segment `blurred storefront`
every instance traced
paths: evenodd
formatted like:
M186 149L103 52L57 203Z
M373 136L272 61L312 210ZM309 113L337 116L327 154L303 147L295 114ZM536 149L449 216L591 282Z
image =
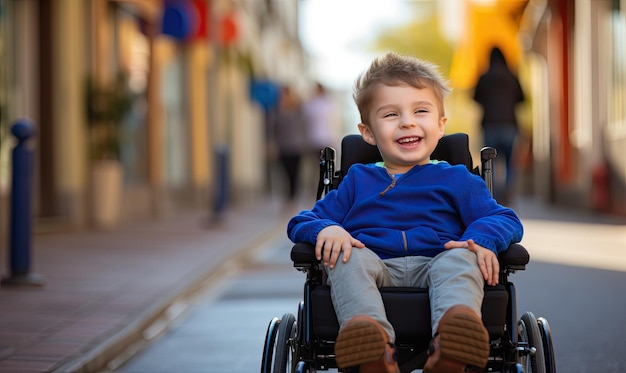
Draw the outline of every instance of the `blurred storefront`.
M483 71L488 60L488 51L495 44L502 49L512 69L518 73L527 97L526 104L518 114L524 137L517 162L523 174L521 192L537 196L545 202L587 210L593 210L626 215L626 0L501 0L489 1L451 0L444 3L455 3L455 9L464 15L453 25L457 30L456 48L450 74L455 88L469 96L479 75ZM473 103L467 98L461 103L462 119L477 117L476 113L468 109ZM443 18L450 18L450 13L444 13Z
M6 243L10 184L10 153L14 142L10 134L10 125L19 118L29 118L36 125L36 136L32 142L35 158L34 208L35 231L92 227L106 228L127 221L154 217L189 208L204 209L211 215L217 179L226 176L232 203L262 196L265 188L265 161L264 108L251 94L251 81L301 84L306 66L297 31L297 1L213 0L0 0L0 186L1 240ZM109 220L99 221L93 216L98 203L93 200L102 181L93 182L93 174L103 163L114 164L121 185L118 202L108 205ZM227 176L216 171L216 155L223 149L228 149ZM114 181L106 190L113 190Z
M520 34L525 48L528 78L531 82L533 106L533 150L536 193L551 202L580 208L620 214L626 213L626 0L551 0L547 1L530 1L525 15L526 19Z

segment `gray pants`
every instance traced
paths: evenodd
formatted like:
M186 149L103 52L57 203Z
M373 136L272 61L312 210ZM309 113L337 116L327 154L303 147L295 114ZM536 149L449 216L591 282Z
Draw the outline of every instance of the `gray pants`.
M447 310L454 305L467 305L480 316L484 290L484 280L478 267L475 253L463 248L447 250L432 258L427 257L411 256L381 260L377 254L366 248L353 248L351 256L347 263L341 262L341 256L333 269L326 268L328 282L331 287L331 298L341 327L353 317L359 314L367 315L380 322L389 335L392 342L395 341L395 333L392 326L387 319L379 287L399 286L428 288L431 307L431 321L433 336L437 329L439 321Z

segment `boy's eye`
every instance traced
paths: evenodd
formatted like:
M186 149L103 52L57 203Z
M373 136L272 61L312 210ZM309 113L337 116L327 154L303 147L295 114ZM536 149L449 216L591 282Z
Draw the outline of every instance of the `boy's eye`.
M392 112L391 113L387 113L383 115L383 118L392 117L397 115L396 113Z
M418 109L417 108L416 113L428 113L428 111L429 110L425 109L421 108L423 109Z

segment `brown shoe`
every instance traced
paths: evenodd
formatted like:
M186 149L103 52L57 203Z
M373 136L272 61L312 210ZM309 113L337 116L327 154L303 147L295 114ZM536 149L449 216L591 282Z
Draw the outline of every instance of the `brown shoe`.
M359 373L401 373L396 361L397 355L394 345L390 343L389 337L385 331L379 323L370 317L363 315L357 315L348 321L340 331L335 344L335 358L339 368L346 368L359 366Z
M480 371L486 366L490 351L489 344L489 336L481 320L476 313L466 306L453 306L445 313L439 324L437 333L428 350L429 356L422 373L459 373L469 371Z

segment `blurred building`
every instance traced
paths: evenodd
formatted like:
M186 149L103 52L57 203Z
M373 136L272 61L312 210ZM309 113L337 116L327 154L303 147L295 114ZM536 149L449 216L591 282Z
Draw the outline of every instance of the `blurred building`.
M532 92L533 151L535 192L552 202L583 208L626 215L626 0L537 0L528 2L519 34L526 54L527 76Z
M282 82L301 86L306 79L305 59L299 42L297 22L297 1L223 0L0 0L0 239L6 243L10 194L10 155L14 142L9 128L18 118L28 118L35 124L36 134L31 144L35 154L34 201L35 231L81 228L95 226L106 228L125 221L149 218L188 208L204 209L211 214L220 185L227 186L232 203L262 197L265 186L265 109L273 103L273 86ZM94 198L109 194L113 202L99 202ZM225 171L218 160L226 161Z
M234 203L264 196L267 182L265 155L265 114L275 99L276 84L287 83L299 89L306 84L308 66L298 38L298 0L0 0L0 242L6 243L10 189L10 155L14 140L8 130L17 118L30 118L38 130L32 144L35 154L34 214L36 231L103 226L157 216L181 209L199 208L211 213L223 185ZM530 192L548 202L626 214L626 0L517 0L487 1L447 0L436 3L446 7L442 14L458 48L450 75L458 89L469 89L485 64L491 43L497 41L521 77L529 99L528 130L532 139L528 171ZM117 193L120 202L99 202L92 197ZM227 174L222 173L220 160L225 161Z
M446 6L441 15L448 23L449 32L457 45L450 75L456 89L471 90L480 74L488 63L489 50L496 44L502 49L512 69L518 73L527 97L527 109L522 115L521 124L528 139L523 162L526 193L538 196L546 202L578 208L626 215L626 0L495 0L491 1L447 0L441 3Z

